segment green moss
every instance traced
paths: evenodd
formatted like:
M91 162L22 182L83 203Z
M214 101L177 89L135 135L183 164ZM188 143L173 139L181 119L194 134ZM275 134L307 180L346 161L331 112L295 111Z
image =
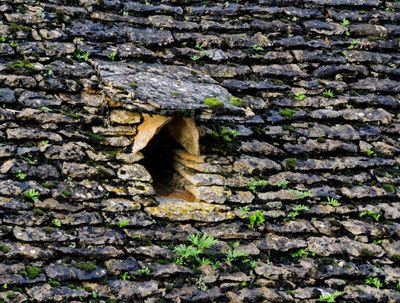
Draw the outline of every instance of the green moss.
M48 284L53 287L57 287L61 286L61 283L59 281L55 280L51 280L47 282L49 283Z
M11 248L7 247L9 246L4 245L0 245L0 252L4 253L5 254L6 254L11 251Z
M237 107L245 107L247 105L246 101L243 100L243 99L236 97L232 97L229 101L230 104Z
M32 210L33 216L38 217L46 215L44 214L46 213L42 210L38 208L35 208Z
M292 118L296 113L298 110L296 109L287 108L280 110L279 113L282 117Z
M30 279L34 279L38 277L43 271L43 269L35 266L32 266L28 265L25 270L26 274L26 276Z
M6 67L7 71L11 72L15 72L17 70L24 70L28 73L33 73L35 70L33 64L26 60L16 60L11 63L6 65Z
M15 298L16 296L14 292L9 291L8 293L7 291L6 298L10 300L16 299Z
M15 23L11 23L8 28L10 33L13 34L14 34L19 31L23 31L27 32L31 30L29 27L21 25L19 25Z
M395 193L397 189L395 185L388 183L386 183L382 185L383 189L388 192Z
M98 143L103 141L105 140L104 136L97 134L91 133L93 132L88 132L87 135L91 141Z
M137 82L131 82L130 85L132 88L137 88L138 84Z
M224 103L224 102L214 97L209 97L211 98L205 98L203 101L204 104L211 107L223 107Z
M288 158L287 160L286 158L285 164L284 164L286 168L290 169L294 169L296 167L297 163L297 159L293 158Z
M90 272L96 269L96 263L92 261L88 261L90 262L78 262L73 266L84 271L89 272Z

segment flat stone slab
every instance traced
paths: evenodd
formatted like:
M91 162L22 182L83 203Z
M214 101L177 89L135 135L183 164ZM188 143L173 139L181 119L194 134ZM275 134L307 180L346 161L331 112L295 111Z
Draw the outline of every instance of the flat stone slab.
M202 103L205 98L214 97L224 102L224 111L230 111L244 113L243 109L230 105L229 101L233 96L223 87L216 81L209 76L190 68L182 66L172 66L155 63L153 64L133 62L131 63L111 62L95 60L93 62L100 76L104 91L111 98L115 101L125 102L136 105L137 107L146 109L185 110L205 109L210 107Z

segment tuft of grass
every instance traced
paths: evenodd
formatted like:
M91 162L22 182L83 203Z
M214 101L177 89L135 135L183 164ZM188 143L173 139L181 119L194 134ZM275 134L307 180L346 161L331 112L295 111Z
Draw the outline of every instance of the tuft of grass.
M366 155L369 157L371 157L375 155L375 151L373 149L369 149L365 151Z
M76 49L74 55L75 59L86 62L89 60L90 52L91 51L83 51L79 49Z
M280 109L279 113L282 117L291 118L296 114L298 110L296 109L289 108L285 108L281 110Z
M292 219L294 219L298 216L299 216L301 212L309 211L310 209L309 207L303 204L296 204L288 214L288 217Z
M367 216L372 218L377 222L379 222L379 220L382 214L381 213L377 213L370 210L365 210L367 211L361 211L359 214L359 216L360 218L365 217Z
M382 185L383 189L388 192L393 193L395 193L397 190L396 186L392 184L388 183L386 183Z
M338 207L342 204L336 199L331 197L327 197L327 204L332 206L334 207Z
M267 180L259 179L261 180L255 180L249 181L246 185L247 189L254 193L255 193L259 190L264 188L265 187L269 184Z
M281 188L286 189L290 183L291 182L285 179L281 179L283 180L279 180L276 184L276 186L280 187Z
M223 107L224 104L225 103L217 98L213 97L208 97L210 98L205 98L203 101L204 104L211 107L217 107L215 108L222 107Z
M237 131L227 127L222 127L218 135L220 137L225 141L228 142L232 142L240 133Z
M383 283L381 282L379 277L367 277L365 280L365 284L368 285L374 286L375 288L379 289L383 287Z
M266 212L264 211L256 210L256 211L252 213L249 217L249 225L252 229L253 228L264 223L265 221L265 216Z
M329 98L334 98L335 96L334 92L333 91L329 89L330 90L325 90L322 94L324 97Z

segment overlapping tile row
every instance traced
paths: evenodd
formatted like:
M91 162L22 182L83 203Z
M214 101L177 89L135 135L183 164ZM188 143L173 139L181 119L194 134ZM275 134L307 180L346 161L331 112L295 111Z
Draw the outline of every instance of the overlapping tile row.
M0 8L0 302L317 302L321 299L337 296L336 302L400 302L400 178L400 78L400 3L396 1L370 0L159 1L97 0L2 0ZM143 154L130 152L140 124L148 114L194 116L200 132L201 160L179 151L174 157L176 168L190 184L190 189L201 202L166 201L156 196L151 175L142 164ZM218 242L200 254L207 260L176 264L178 244L190 244L187 237L198 233L211 234ZM202 100L217 95L226 98L214 108ZM239 256L233 259L227 257L239 251Z

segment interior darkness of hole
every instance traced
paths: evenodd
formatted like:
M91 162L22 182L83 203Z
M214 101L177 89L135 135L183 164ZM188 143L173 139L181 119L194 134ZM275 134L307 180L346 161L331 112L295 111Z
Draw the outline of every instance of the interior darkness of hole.
M167 132L166 128L163 128L159 133L155 135L143 151L144 159L140 162L144 165L151 175L153 179L153 185L158 195L167 195L177 189L177 185L174 181L175 177L177 174L173 167L174 160L173 159L173 149L183 149L181 145L174 140Z

